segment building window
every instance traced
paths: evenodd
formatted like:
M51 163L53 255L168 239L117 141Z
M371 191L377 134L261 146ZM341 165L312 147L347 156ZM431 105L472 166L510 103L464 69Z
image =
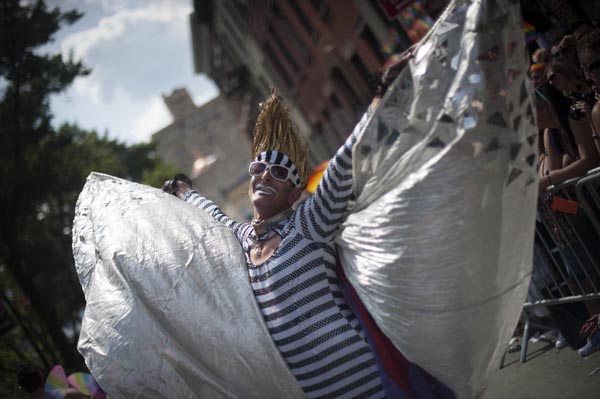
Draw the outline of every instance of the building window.
M212 48L213 52L212 56L213 58L213 66L216 68L221 68L223 65L222 55L222 51L221 47L219 43L215 42L215 43Z
M338 98L335 94L332 94L330 97L331 104L336 108L342 108L342 106Z
M333 124L334 123L339 126L342 131L346 131L352 129L353 122L335 94L330 95L330 102L334 108L331 119Z
M361 76L366 84L368 85L372 74L369 71L356 52L352 57L350 61L351 61L351 63Z
M268 30L269 37L273 39L279 49L284 56L287 61L294 71L298 71L298 64L293 56L289 51L287 46L283 43L277 32L276 33L273 27L269 25Z
M366 43L381 64L384 64L385 58L380 47L379 42L374 34L367 24L364 24L361 30L359 35Z
M286 87L289 88L291 87L293 82L291 78L281 63L279 58L273 50L269 43L265 47L268 58L270 62L274 67L277 73L283 81Z
M326 123L326 124L330 125L331 124L329 111L327 109L323 109L322 114L323 119Z
M357 115L360 113L362 106L363 102L354 90L341 71L337 67L333 67L331 74L331 78L333 82L338 89L343 95L351 105L353 113Z
M298 3L298 0L287 0L293 10L296 16L300 21L306 31L312 38L313 42L317 42L319 38L318 32L307 17L301 7Z
M315 125L314 130L315 134L319 135L323 134L323 127L321 123L319 122L318 121Z
M311 3L313 7L317 13L320 20L324 23L328 23L330 19L330 12L329 8L325 3L323 0L310 0Z
M221 19L224 29L222 29L222 34L228 36L233 40L229 43L235 45L230 49L237 49L238 54L244 54L245 49L244 44L245 46L245 41L240 35L239 29L235 29L235 22L230 21L231 15L223 15L225 16Z
M284 31L287 36L287 38L295 48L298 53L305 59L309 56L309 53L307 47L290 24L288 20L284 17L281 11L275 3L273 3L273 13L276 17L277 22L280 28Z

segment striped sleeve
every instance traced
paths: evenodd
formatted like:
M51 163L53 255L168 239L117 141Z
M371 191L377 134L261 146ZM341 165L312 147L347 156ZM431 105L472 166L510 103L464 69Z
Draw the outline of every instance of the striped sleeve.
M241 223L231 220L214 202L207 198L202 196L194 190L192 190L185 193L183 200L188 203L196 207L201 209L213 217L216 221L221 223L232 229L237 238L241 241L242 237L247 233L247 230L252 228L248 223Z
M330 162L313 196L308 199L300 206L295 214L295 224L305 237L320 241L331 241L339 225L346 215L348 204L352 197L352 149L359 134L364 128L371 115L371 111L367 110L346 141L338 150Z

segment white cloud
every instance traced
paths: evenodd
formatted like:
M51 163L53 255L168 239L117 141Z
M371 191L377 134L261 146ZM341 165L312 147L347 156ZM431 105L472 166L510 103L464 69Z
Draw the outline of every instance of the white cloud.
M85 57L91 49L103 43L112 41L124 35L129 29L133 29L138 24L147 22L164 23L172 23L176 28L178 24L187 23L187 19L191 11L190 4L166 2L152 3L146 4L145 7L130 9L119 7L114 14L100 19L97 25L92 28L71 34L64 38L61 44L61 51L66 58L72 50L75 59L81 59Z
M103 99L102 83L93 75L88 75L90 76L79 77L74 81L73 85L73 89L75 93L86 99L90 101L93 106L97 106L103 104Z
M53 122L56 126L65 121L76 123L83 128L107 133L110 137L129 143L148 141L154 133L171 123L172 118L162 100L161 93L168 94L176 87L187 87L197 107L218 95L218 89L207 76L193 74L189 30L189 15L192 3L188 0L49 0L69 2L84 12L83 20L71 27L76 30L79 23L85 27L81 31L69 30L60 44L63 52L73 50L76 58L83 57L83 62L93 70L90 75L78 78L68 90L52 98L51 105L55 117Z
M97 4L101 6L103 10L107 12L111 12L125 8L127 3L127 0L85 0L86 3L94 5Z
M152 135L168 125L173 121L172 117L163 101L162 97L157 96L152 98L140 107L145 110L142 111L133 123L128 139L132 142L140 142L149 141Z
M149 141L152 135L173 122L172 118L158 90L155 95L142 99L133 95L127 87L117 86L109 99L103 98L101 82L92 75L87 77L78 78L73 86L67 91L52 97L52 107L56 116L53 122L57 125L63 122L77 123L80 127L102 133L107 132L111 138L115 138L129 144ZM212 82L203 75L181 81L172 87L187 87L196 105L200 106L218 96L218 90ZM169 94L172 90L165 90L163 94Z
M103 10L108 11L112 11L117 10L124 7L129 0L46 0L51 4L62 5L66 7L77 7L81 8L83 2L86 8L92 5L99 5Z

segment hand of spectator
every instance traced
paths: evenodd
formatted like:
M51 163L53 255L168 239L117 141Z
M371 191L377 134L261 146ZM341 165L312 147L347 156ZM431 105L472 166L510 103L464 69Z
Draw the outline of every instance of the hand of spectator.
M565 35L558 44L559 45L554 45L551 49L551 53L553 58L563 58L570 62L576 61L576 47L577 43L574 35Z
M552 187L551 183L547 176L541 176L539 180L539 193L550 190Z
M560 52L564 51L565 50L574 48L576 45L576 41L575 36L571 35L565 35L561 40L558 46Z
M590 105L585 101L576 101L571 105L570 110L572 111L581 112L588 118L592 117L591 116L591 111L592 109Z

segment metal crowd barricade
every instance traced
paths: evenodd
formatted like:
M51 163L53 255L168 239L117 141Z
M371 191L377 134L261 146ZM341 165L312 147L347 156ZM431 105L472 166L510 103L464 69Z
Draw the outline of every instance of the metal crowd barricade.
M576 187L577 197L589 218L597 233L600 237L600 166L587 173L587 175L579 180Z
M552 199L543 197L548 193L541 193L538 203L534 251L534 265L528 298L522 310L525 321L522 342L520 361L525 363L531 323L530 313L535 307L550 306L600 299L600 168L588 172L584 177L567 181L555 187L552 191L552 195L580 203L580 210L575 216L551 210Z

